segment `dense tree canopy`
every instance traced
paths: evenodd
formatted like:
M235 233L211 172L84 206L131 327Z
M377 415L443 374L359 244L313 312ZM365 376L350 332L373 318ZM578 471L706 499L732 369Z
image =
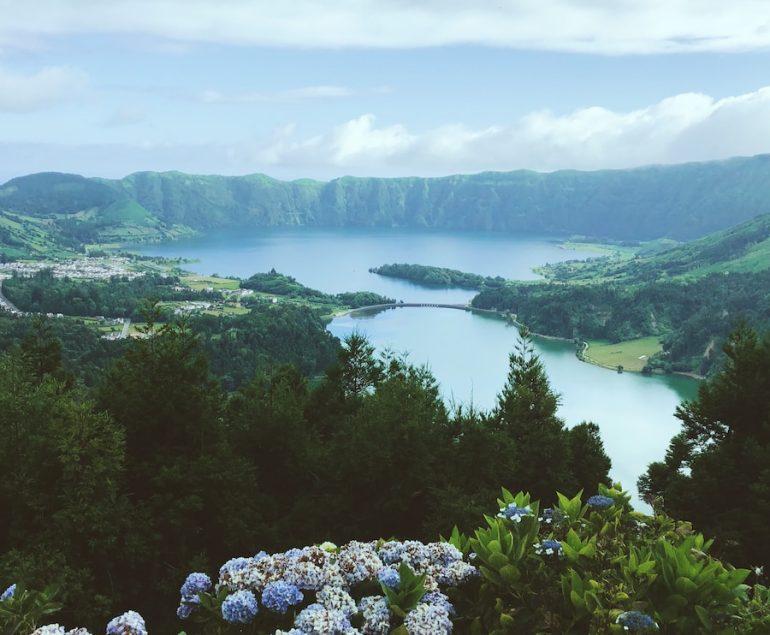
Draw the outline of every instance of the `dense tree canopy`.
M581 425L570 431L554 416L555 400L540 363L527 344L512 358L510 379L496 412L447 411L431 373L392 356L378 357L364 338L352 335L323 379L312 383L296 367L277 364L259 371L235 393L225 393L210 370L205 340L188 324L156 324L150 313L143 337L131 340L106 370L91 395L61 369L55 337L42 326L0 361L0 502L5 511L0 522L0 558L3 574L32 585L66 584L64 615L95 625L125 605L139 609L163 633L175 620L168 610L186 570L211 568L234 554L286 548L305 542L402 535L428 539L457 523L468 531L494 500L499 483L542 491L555 484L568 493L606 479L609 462L594 430Z
M767 540L767 523L770 516L770 363L770 333L762 337L744 326L731 335L725 347L726 361L723 371L701 386L697 400L683 404L677 411L683 429L673 440L663 461L651 464L646 475L640 479L640 489L668 511L693 522L698 529L718 536L716 549L738 563L748 565L770 565L770 551Z

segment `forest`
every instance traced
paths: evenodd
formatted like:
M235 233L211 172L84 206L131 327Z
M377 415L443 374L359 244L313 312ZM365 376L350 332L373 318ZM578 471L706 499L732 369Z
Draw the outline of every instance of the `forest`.
M526 343L512 359L510 380L494 413L447 412L431 374L396 357L378 358L364 338L352 336L319 382L310 383L296 367L278 363L229 394L212 374L204 345L187 325L155 325L147 315L149 337L130 341L110 362L93 389L70 377L62 363L62 346L47 322L38 321L0 360L1 500L5 513L0 528L0 571L34 588L56 583L62 587L63 618L94 625L122 606L135 606L164 633L174 621L166 609L186 568L211 566L235 553L260 549L281 549L330 537L339 541L401 534L425 539L450 530L453 523L468 529L493 499L498 486L528 483L533 494L548 500L555 491L594 491L597 483L606 482L610 464L593 424L580 424L569 429L555 414L557 399L548 384L542 365ZM84 521L90 528L87 539L80 529Z
M762 541L770 488L761 466L769 449L770 339L746 328L731 335L725 369L702 388L697 402L683 404L677 414L684 426L665 459L640 480L656 516L633 513L626 494L608 481L609 462L595 424L562 421L555 413L559 402L525 331L511 354L508 379L492 411L447 410L431 372L392 355L378 355L362 335L350 335L318 381L311 381L294 366L281 363L281 348L262 352L277 361L236 390L225 390L215 374L204 340L184 322L157 324L151 311L145 317L147 336L122 344L91 388L65 370L65 348L48 320L30 320L19 341L0 356L0 504L7 512L0 522L0 570L11 585L0 614L7 624L33 622L38 609L57 610L57 620L98 630L108 618L131 606L143 617L126 614L115 620L145 620L156 633L180 628L172 607L188 571L211 571L236 554L270 553L304 545L397 537L428 541L451 534L452 556L443 566L472 554L488 567L459 591L451 589L458 632L512 632L507 615L539 628L573 625L580 633L641 614L679 634L716 618L741 632L760 633L770 622L765 587L741 587L752 571L720 564L719 557L743 567L762 566L770 557ZM213 594L197 572L184 584L179 616L188 618L197 608L188 632L230 632L231 615L249 614L253 594L236 585ZM385 615L406 615L406 623L451 623L444 593L428 600L419 561L405 560L388 589ZM644 573L678 562L679 576L697 576L704 566L690 552L696 547L709 558L709 585L686 591L704 606L669 604L672 591ZM265 624L282 624L282 614L264 613L248 632L266 633ZM261 600L278 612L288 587L279 585ZM674 523L666 513L682 514L700 532L718 536L712 547L686 523ZM581 599L562 606L554 593L566 583ZM467 535L496 503L502 509L486 528ZM494 556L497 535L517 548L505 558ZM343 548L325 547L334 559L363 548L353 541ZM601 575L604 585L589 593L581 575ZM549 573L551 558L565 559L566 574ZM488 604L484 597L504 589L506 601ZM260 557L241 559L244 567L259 567ZM611 594L618 583L626 589L626 600ZM526 600L534 594L544 594L536 606ZM726 513L712 514L715 500ZM417 607L422 596L433 608ZM749 451L757 465L745 463Z
M174 275L148 274L131 278L116 276L108 280L97 280L85 281L77 279L55 277L50 270L43 270L30 277L14 276L3 281L3 292L21 311L36 313L59 313L72 316L98 316L135 319L141 317L141 308L147 297L162 301L199 300L215 300L221 297L212 291L196 290L180 287L180 278Z

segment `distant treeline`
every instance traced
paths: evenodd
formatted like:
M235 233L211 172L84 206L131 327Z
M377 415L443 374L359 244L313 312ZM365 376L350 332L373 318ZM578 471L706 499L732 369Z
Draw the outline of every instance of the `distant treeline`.
M216 292L180 288L181 283L178 277L148 274L131 279L126 277L116 276L108 280L85 280L55 277L50 270L43 270L30 277L16 276L3 281L4 295L22 311L36 313L59 313L71 316L100 316L120 318L139 318L144 301L149 298L161 301L206 300L220 299L220 295Z
M364 291L354 292L347 292L336 294L328 294L308 287L300 283L295 278L276 272L274 269L266 273L258 273L241 282L241 288L298 299L307 299L316 304L327 304L333 306L342 306L353 308L382 304L392 304L396 300L371 292Z
M454 287L478 290L485 286L495 287L504 283L506 279L499 277L487 277L448 268L415 264L401 264L388 264L373 268L368 271L379 275L407 280L421 285L435 287Z

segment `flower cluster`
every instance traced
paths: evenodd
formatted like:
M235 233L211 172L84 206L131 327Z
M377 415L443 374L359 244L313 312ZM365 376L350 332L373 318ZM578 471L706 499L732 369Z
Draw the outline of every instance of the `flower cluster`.
M229 595L222 604L221 609L222 616L225 621L231 623L241 623L246 624L252 621L258 612L258 605L256 597L251 591L246 590L242 590Z
M502 508L498 514L498 517L505 518L517 523L521 522L522 518L533 515L530 506L519 507L514 503L509 503L506 507Z
M551 539L547 539L535 545L535 552L540 555L553 556L559 557L564 554L562 545L559 541Z
M542 523L548 525L557 524L563 521L565 517L564 513L561 510L552 508L546 508L542 510L542 511L540 516L538 520Z
M390 612L387 601L383 596L369 596L361 599L358 606L359 611L363 619L362 632L366 635L385 635L390 632Z
M33 631L32 635L91 635L90 632L83 628L72 629L68 631L62 626L58 624L51 624L40 627Z
M388 567L382 569L378 574L378 579L381 584L389 588L394 589L398 587L400 583L400 576L397 570L393 568Z
M204 573L195 572L188 575L180 590L180 604L177 610L177 616L181 619L187 619L200 602L199 594L205 593L211 589L212 583L208 575Z
M269 583L262 592L262 604L268 609L281 614L286 613L289 607L300 604L304 598L303 593L294 585L281 580Z
M592 496L587 499L587 504L593 507L601 509L605 509L613 506L615 502L613 498L606 496L597 494Z
M215 591L228 593L221 605L222 618L227 622L245 624L255 619L261 604L277 621L293 607L297 613L289 635L308 634L385 635L400 623L391 609L388 597L381 595L364 596L357 604L355 598L365 594L365 590L377 587L396 592L404 585L398 568L404 564L417 576L422 576L425 594L416 606L412 605L402 623L411 635L450 633L454 608L442 589L461 585L478 574L477 569L463 559L463 554L454 546L446 542L426 543L415 541L352 541L340 547L327 543L268 555L261 553L254 557L235 558L223 564ZM191 574L182 587L183 605L187 591L201 588L207 581L198 574Z
M636 632L641 631L657 630L658 626L654 620L650 615L637 611L627 611L619 615L616 621L619 624L627 631L632 631Z
M447 610L439 605L424 603L418 605L415 609L408 614L404 623L409 635L441 635L451 633L452 629L452 623Z
M140 614L134 611L130 610L123 614L114 618L107 624L106 635L147 635L147 630L144 620Z

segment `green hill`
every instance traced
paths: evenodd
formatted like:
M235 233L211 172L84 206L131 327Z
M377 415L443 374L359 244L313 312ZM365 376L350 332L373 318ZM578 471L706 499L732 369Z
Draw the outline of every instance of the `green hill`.
M648 254L643 247L634 258L603 257L584 262L569 262L552 265L542 269L547 278L560 281L583 282L614 281L631 283L673 279L692 279L716 273L755 273L770 268L770 214L766 214L725 230L717 232L691 242L660 250L650 250Z
M694 239L770 212L770 154L719 161L623 170L538 172L523 171L428 178L341 178L326 182L308 180L282 181L262 175L235 176L191 175L175 172L141 172L116 180L47 173L16 178L0 187L0 209L40 217L79 215L88 211L107 212L104 218L112 218L111 206L119 202L126 211L130 200L154 218L159 235L173 227L202 231L220 227L308 225L313 226L366 226L519 231L625 240Z

